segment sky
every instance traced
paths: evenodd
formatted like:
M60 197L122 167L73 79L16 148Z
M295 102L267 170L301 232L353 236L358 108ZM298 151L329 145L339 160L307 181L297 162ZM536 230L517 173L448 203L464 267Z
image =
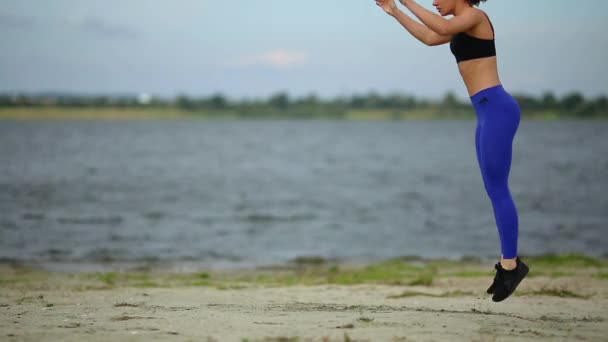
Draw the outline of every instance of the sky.
M384 13L372 0L319 0L297 1L262 0L238 1L184 0L2 0L0 8L0 92L24 91L29 92L61 91L90 94L147 93L159 96L205 96L220 93L231 98L257 98L283 92L295 97L313 94L322 97L347 96L372 92L387 94L396 92L431 98L439 97L450 91L463 99L468 96L448 44L431 48L416 40L393 18ZM539 95L550 90L560 96L572 91L580 91L586 96L608 95L608 25L605 17L608 12L608 0L490 0L479 7L488 13L495 27L500 79L509 92ZM432 0L420 0L419 3L433 11Z

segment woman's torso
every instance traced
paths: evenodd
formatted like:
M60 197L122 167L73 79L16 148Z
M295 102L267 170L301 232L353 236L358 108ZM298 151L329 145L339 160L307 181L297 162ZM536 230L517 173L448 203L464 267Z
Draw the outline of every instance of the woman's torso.
M496 55L488 57L478 58L458 62L458 68L462 78L467 88L470 97L484 89L501 84L498 73L497 60ZM481 39L488 40L494 39L494 34L492 25L486 15L486 20L469 31L464 33L470 36Z

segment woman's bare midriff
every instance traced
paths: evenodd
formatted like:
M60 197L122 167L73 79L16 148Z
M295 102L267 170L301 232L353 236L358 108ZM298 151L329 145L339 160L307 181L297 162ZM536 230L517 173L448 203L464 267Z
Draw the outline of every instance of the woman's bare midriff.
M498 74L497 67L497 57L487 57L465 61L458 63L459 70L467 89L470 97L482 90L501 84Z

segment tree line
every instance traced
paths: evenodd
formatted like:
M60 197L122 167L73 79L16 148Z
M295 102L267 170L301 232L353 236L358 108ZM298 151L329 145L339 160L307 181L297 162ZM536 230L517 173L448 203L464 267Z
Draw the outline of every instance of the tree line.
M356 94L349 96L339 96L329 99L323 99L314 94L294 98L285 92L279 92L264 98L233 100L219 93L198 97L179 95L173 98L163 98L144 95L105 96L58 94L0 94L0 107L54 107L77 108L173 108L185 111L211 113L219 113L229 111L244 116L284 115L289 116L339 116L350 110L373 110L406 111L422 110L448 114L456 112L467 112L473 115L472 106L468 99L464 101L455 96L454 92L449 92L439 99L431 100L400 93L382 95L372 91L366 94ZM522 109L523 114L550 113L560 117L599 117L608 118L608 98L604 95L588 99L579 92L572 92L559 97L548 91L539 97L523 94L514 94Z

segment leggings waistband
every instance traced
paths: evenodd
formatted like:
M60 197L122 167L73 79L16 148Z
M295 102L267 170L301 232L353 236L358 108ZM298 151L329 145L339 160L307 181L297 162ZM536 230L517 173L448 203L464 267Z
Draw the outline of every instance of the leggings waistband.
M491 96L495 94L505 92L504 88L500 83L499 85L493 86L482 90L476 93L472 96L470 97L471 101L475 104L479 102L483 97Z

